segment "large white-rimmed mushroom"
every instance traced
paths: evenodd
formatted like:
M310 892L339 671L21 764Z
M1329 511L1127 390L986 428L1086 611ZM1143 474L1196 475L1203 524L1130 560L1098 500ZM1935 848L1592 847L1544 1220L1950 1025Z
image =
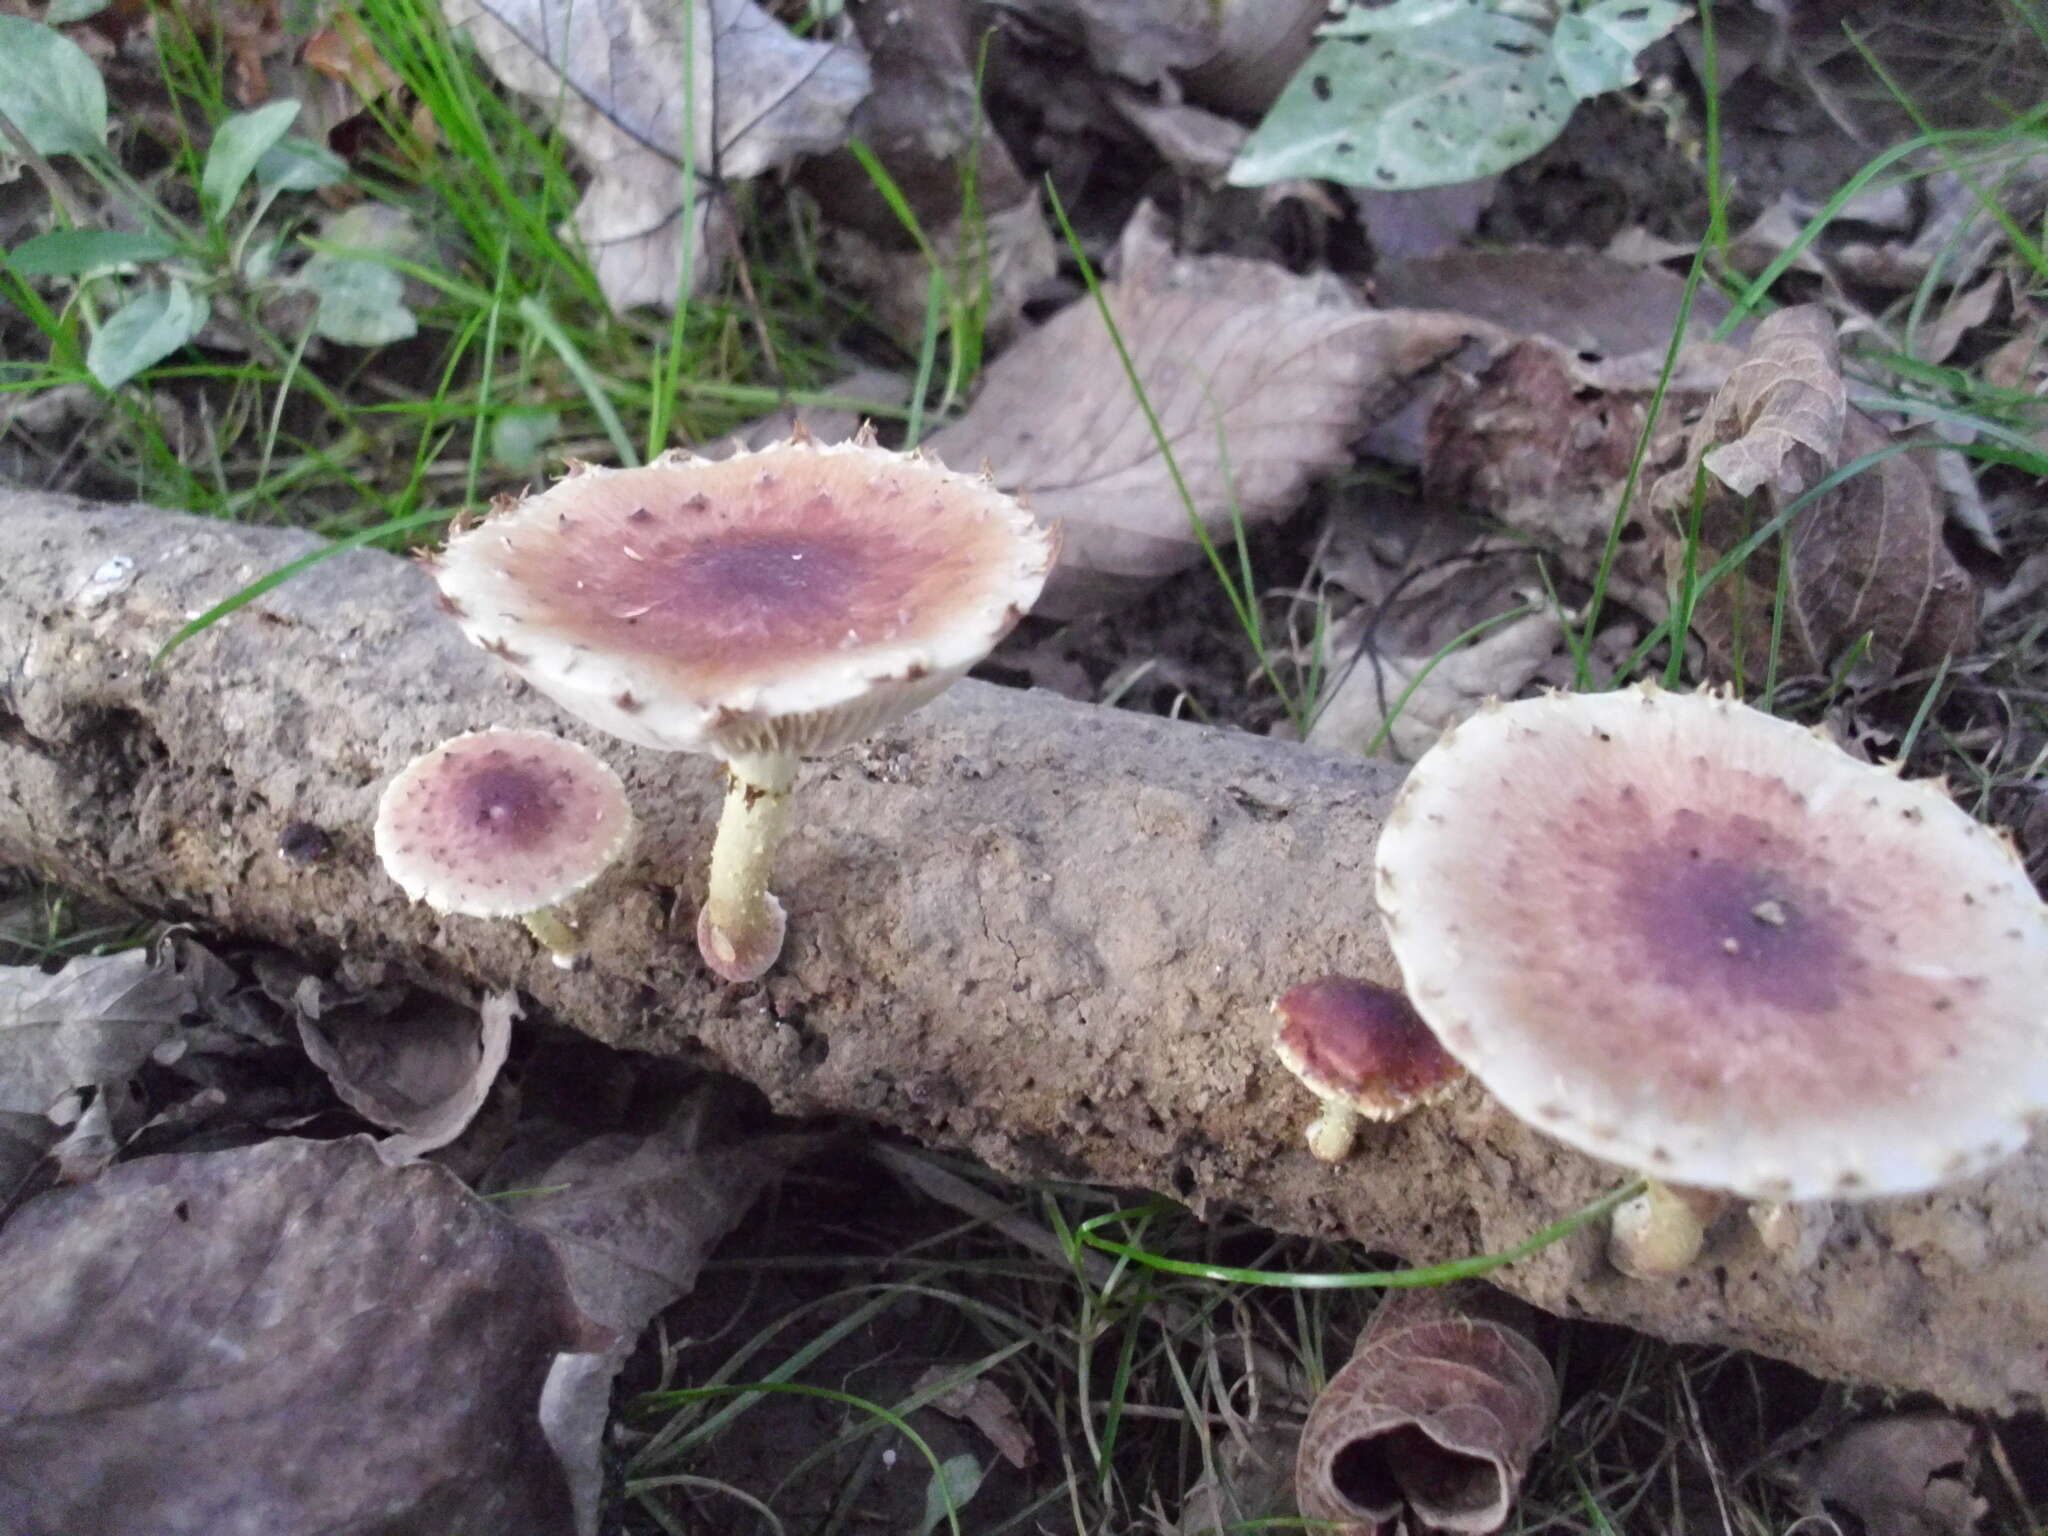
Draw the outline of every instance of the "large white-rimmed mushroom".
M766 887L799 757L832 752L927 702L983 658L1034 602L1056 555L1056 539L989 481L953 473L925 457L883 451L865 432L852 443L823 448L800 439L715 462L672 453L639 470L583 469L451 539L436 568L443 596L468 635L577 717L643 747L711 753L726 762L730 780L697 934L706 963L732 982L760 977L782 951L784 910Z
M2009 845L1932 786L1861 764L1812 733L1719 696L1637 688L1603 695L1553 696L1488 708L1447 735L1419 761L1393 807L1378 849L1377 897L1412 1001L1449 1049L1511 1112L1582 1149L1670 1182L1775 1201L1910 1193L1978 1172L2017 1151L2048 1104L2048 915Z
M500 729L458 735L415 759L392 780L379 799L373 842L386 871L410 898L445 913L485 917L520 917L561 968L571 968L580 959L580 942L555 908L596 879L620 854L632 834L633 818L620 779L586 748L544 732Z

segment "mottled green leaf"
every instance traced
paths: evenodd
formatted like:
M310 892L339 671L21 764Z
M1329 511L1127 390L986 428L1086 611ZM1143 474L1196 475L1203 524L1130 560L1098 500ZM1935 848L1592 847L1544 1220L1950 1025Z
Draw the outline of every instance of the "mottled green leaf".
M1670 0L1595 0L1560 17L1552 46L1558 68L1575 94L1582 99L1624 88L1638 80L1635 56L1671 31L1690 14L1689 9Z
M14 16L0 15L0 111L8 116L34 149L43 154L87 154L104 148L108 124L106 90L98 70L82 49L52 28Z
M224 120L216 130L201 177L201 192L203 204L215 214L224 213L232 204L263 155L280 141L300 112L299 102L281 99L249 112L238 113Z
M161 260L175 253L174 244L155 234L125 231L72 229L52 231L33 237L4 255L5 263L20 276L73 276L122 264Z
M1530 23L1465 4L1439 18L1359 37L1331 37L1318 45L1244 146L1229 176L1233 184L1254 186L1303 176L1384 189L1415 188L1459 183L1498 173L1536 153L1555 138L1568 119L1576 98L1552 57L1547 34Z
M343 344L364 347L385 345L414 336L418 322L403 300L403 280L398 272L371 260L320 253L312 257L301 271L300 282L319 297L312 328L318 335Z
M199 332L208 318L209 305L181 282L174 280L161 289L153 289L136 297L102 324L87 349L87 368L104 388L113 390L179 349Z
M272 146L257 159L254 172L258 185L268 191L309 191L336 184L347 176L347 166L343 159L323 146L303 137L290 135Z
M929 1536L947 1522L949 1508L955 1513L974 1497L983 1479L984 1469L974 1455L963 1453L946 1459L927 1485L925 1509L918 1536Z

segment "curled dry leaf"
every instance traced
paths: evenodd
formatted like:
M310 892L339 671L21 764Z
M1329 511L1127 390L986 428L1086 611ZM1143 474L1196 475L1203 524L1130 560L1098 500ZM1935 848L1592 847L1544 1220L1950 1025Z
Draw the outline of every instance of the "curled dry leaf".
M1199 514L1212 537L1227 537L1234 509L1250 524L1290 513L1310 480L1348 460L1347 443L1415 377L1454 351L1474 330L1463 317L1428 311L1377 312L1364 309L1334 279L1294 277L1264 263L1228 257L1175 257L1149 208L1135 218L1121 245L1119 277L1104 289L1107 303ZM1186 508L1096 305L1080 301L1013 345L991 368L969 413L928 441L941 461L967 469L987 460L1004 490L1024 493L1040 518L1063 527L1062 561L1037 609L1059 617L1105 602L1202 559Z
M398 1133L377 1144L381 1155L396 1166L452 1142L475 1117L506 1058L513 1020L521 1015L514 993L488 995L476 1011L425 999L394 1011L374 1011L337 1021L341 1027L330 1027L301 1009L298 1015L300 1038L309 1058L326 1074L343 1101L369 1121Z
M1590 580L1602 559L1664 360L1664 349L1590 361L1559 340L1534 335L1509 347L1475 378L1451 382L1430 414L1423 481L1431 497L1484 512L1554 552L1570 574ZM1665 395L1645 460L1642 484L1684 454L1688 418L1702 409L1741 355L1733 349L1701 343L1683 351ZM1666 607L1661 570L1649 538L1644 497L1640 487L1617 546L1608 589L1656 618Z
M1859 674L1880 681L1970 647L1977 627L1977 589L1943 542L1943 508L1924 454L1894 451L1803 507L1785 531L1768 539L1726 580L1700 595L1692 626L1708 647L1710 667L1720 677L1763 667L1782 590L1785 670L1833 674L1854 651L1863 650ZM1833 472L1888 447L1892 439L1876 422L1847 402L1833 327L1824 309L1803 306L1779 311L1760 324L1746 358L1728 378L1693 431L1686 460L1656 484L1651 497L1665 570L1676 581L1686 557L1697 468L1706 470L1695 565L1702 573Z
M1424 1525L1460 1532L1489 1533L1504 1524L1531 1456L1552 1427L1559 1401L1555 1378L1545 1357L1518 1326L1523 1311L1495 1293L1464 1287L1391 1292L1374 1313L1351 1359L1330 1381L1309 1411L1296 1461L1296 1492L1303 1517L1334 1522L1346 1536L1368 1532L1399 1515L1405 1501Z
M694 291L703 291L717 276L724 241L708 238L718 181L755 176L798 155L836 148L844 143L849 115L869 90L869 69L859 52L840 45L797 38L751 0L444 0L449 23L468 27L486 61L507 87L560 109L562 130L592 167L592 180L572 221L608 300L617 311L641 304L675 305L686 259L691 260ZM684 221L686 144L693 144L699 184L693 225ZM693 60L694 92L684 92L677 77L683 60ZM695 122L685 123L686 104L694 95Z
M567 1487L536 1417L542 1382L557 1352L591 1347L595 1330L576 1312L550 1247L432 1165L387 1168L364 1139L325 1143L284 1138L234 1151L149 1157L114 1168L89 1185L39 1196L0 1230L0 1522L6 1529L83 1536L131 1532L300 1533L364 1530L559 1532L568 1529Z
M1968 1474L1976 1435L1969 1425L1943 1413L1915 1413L1877 1419L1849 1426L1799 1464L1794 1474L1804 1504L1813 1515L1827 1515L1830 1503L1855 1514L1867 1536L1972 1536L1988 1504L1973 1492Z

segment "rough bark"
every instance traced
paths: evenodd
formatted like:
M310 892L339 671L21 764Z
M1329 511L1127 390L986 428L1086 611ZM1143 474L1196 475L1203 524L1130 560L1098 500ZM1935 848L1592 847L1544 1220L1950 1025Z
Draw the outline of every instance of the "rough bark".
M759 987L718 986L697 961L691 926L720 797L712 763L632 749L566 722L434 612L425 577L397 558L363 552L328 561L217 625L148 675L146 659L180 621L309 547L308 537L23 493L0 493L0 858L213 929L278 941L358 975L405 974L443 989L516 985L556 1018L615 1044L710 1060L757 1083L788 1114L850 1114L974 1152L1008 1175L1138 1185L1298 1232L1344 1234L1419 1263L1499 1249L1614 1184L1618 1174L1526 1130L1470 1086L1449 1104L1366 1136L1348 1164L1319 1166L1301 1146L1311 1102L1271 1057L1267 1001L1291 982L1333 970L1394 981L1369 894L1373 840L1397 774L1297 747L969 683L862 747L805 767L777 877L792 935L782 965ZM1534 1303L1685 1339L1751 1347L1820 1371L1992 1407L2042 1395L2048 1373L2048 1157L2037 1149L1992 1176L1937 1196L1840 1207L1819 1258L1804 1267L1766 1251L1743 1220L1723 1222L1701 1267L1672 1282L1627 1281L1605 1266L1600 1234L1584 1232L1500 1277ZM580 904L595 966L562 974L516 924L442 918L407 903L375 866L368 825L379 786L412 755L452 733L503 722L560 728L604 753L624 774L644 822L636 854ZM327 831L334 851L313 865L281 856L280 839L299 822Z

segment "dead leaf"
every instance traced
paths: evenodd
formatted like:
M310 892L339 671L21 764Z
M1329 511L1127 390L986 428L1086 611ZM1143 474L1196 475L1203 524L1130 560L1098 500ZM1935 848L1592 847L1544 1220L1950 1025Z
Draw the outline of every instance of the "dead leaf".
M42 1115L69 1090L124 1079L138 1070L187 1016L199 1010L215 975L189 952L167 943L152 951L132 950L101 957L79 957L52 974L28 966L0 968L0 1109Z
M1010 1398L997 1383L984 1376L954 1387L933 1398L928 1406L943 1414L970 1422L982 1433L1005 1461L1019 1469L1029 1469L1037 1461L1037 1447ZM923 1392L933 1384L952 1375L960 1368L958 1364L935 1364L915 1381L913 1393Z
M1026 303L1057 274L1058 259L1054 243L1034 196L1010 207L991 212L970 228L954 222L928 237L941 271L960 293L975 293L986 283L985 339L995 343L1013 331ZM848 228L829 231L824 242L826 261L836 278L865 299L878 326L914 356L920 347L927 321L932 265L921 249L899 250Z
M1454 250L1428 257L1390 262L1374 276L1377 300L1390 307L1428 307L1470 314L1521 336L1547 336L1571 352L1598 354L1585 362L1651 353L1660 363L1678 323L1686 282L1672 273L1578 250L1519 249L1496 251ZM1731 311L1728 301L1704 286L1696 295L1687 326L1687 341L1704 344ZM1380 196L1414 198L1420 193L1393 193Z
M546 1237L559 1255L573 1298L584 1314L613 1331L613 1346L561 1357L549 1373L541 1411L548 1438L568 1475L578 1533L594 1533L602 1484L601 1439L608 1417L611 1382L652 1317L689 1292L712 1249L733 1229L772 1178L822 1145L819 1137L789 1136L700 1151L688 1130L677 1127L644 1137L620 1133L592 1137L558 1158L537 1161L515 1146L486 1183L505 1197L505 1208L521 1225Z
M592 180L572 220L607 299L618 312L643 303L674 308L686 258L692 263L693 291L703 292L719 277L725 241L708 237L709 223L724 203L713 193L719 181L749 178L801 154L837 148L845 141L848 117L871 86L866 61L854 48L797 38L751 0L446 0L448 22L468 28L487 62L505 86L560 109L561 128L592 168ZM691 135L699 184L693 228L684 224L686 135ZM693 59L694 91L686 94L677 78L682 60ZM685 122L686 101L695 95L695 124Z
M1334 278L1294 277L1266 263L1226 257L1175 257L1148 208L1125 231L1118 277L1105 296L1203 524L1213 537L1227 538L1233 509L1250 525L1292 512L1310 480L1348 461L1348 441L1409 381L1463 344L1474 325L1455 314L1365 311ZM1024 493L1041 518L1064 528L1062 560L1037 611L1063 617L1202 559L1188 515L1099 312L1080 301L1013 345L991 368L968 415L929 439L928 447L945 463L970 469L987 460L1004 489Z
M1989 1505L1972 1491L1968 1473L1976 1434L1969 1425L1942 1413L1921 1413L1871 1420L1848 1427L1798 1465L1795 1473L1805 1507L1814 1515L1824 1515L1826 1503L1837 1504L1857 1517L1866 1536L1970 1536Z
M1220 7L1212 0L1002 0L1003 10L1083 51L1096 71L1146 85L1160 84L1173 72L1203 63L1215 52L1218 42Z
M543 1378L558 1351L592 1347L596 1333L571 1305L559 1263L546 1244L429 1164L387 1168L364 1138L326 1143L285 1139L228 1152L150 1157L114 1168L90 1185L37 1197L0 1235L0 1526L77 1536L150 1531L291 1536L343 1530L564 1533L570 1527L565 1481L541 1434L536 1413Z
M325 1024L303 1009L298 1014L300 1038L308 1056L328 1077L341 1099L366 1119L398 1133L378 1143L380 1155L396 1166L453 1141L475 1117L506 1058L513 1020L521 1015L515 994L488 994L475 1011L425 999L393 1011L374 1010Z
M1303 1429L1296 1467L1296 1493L1304 1518L1336 1521L1339 1533L1364 1532L1399 1515L1405 1500L1424 1525L1480 1534L1499 1529L1509 1514L1531 1455L1547 1435L1558 1411L1558 1389L1548 1362L1517 1324L1521 1313L1496 1292L1456 1287L1392 1292L1378 1305L1352 1356L1312 1405Z
M1342 624L1331 636L1330 651L1338 670L1306 737L1308 744L1355 756L1374 755L1412 762L1449 729L1477 711L1488 698L1515 698L1562 649L1563 626L1555 610L1547 607L1498 624L1481 637L1449 653L1392 654L1368 648L1361 623Z
M1222 1441L1210 1468L1186 1491L1173 1536L1239 1536L1246 1531L1290 1529L1294 1514L1292 1470L1301 1431L1290 1424L1266 1419Z
M1994 272L1974 287L1953 292L1934 320L1919 337L1913 353L1921 361L1935 364L1946 362L1967 335L1988 321L2006 284L2005 274Z
M1549 337L1529 337L1504 350L1478 377L1449 383L1431 414L1426 437L1424 484L1429 497L1489 515L1554 552L1573 576L1586 581L1601 564L1664 358L1662 350L1591 362ZM1684 454L1687 418L1703 408L1740 356L1735 350L1700 343L1683 351L1667 389L1610 575L1609 590L1655 619L1666 607L1662 574L1650 542L1645 491L1654 475Z
M1923 454L1894 452L1804 507L1784 534L1764 541L1738 573L1701 595L1692 624L1707 646L1711 671L1723 678L1766 657L1784 564L1784 668L1833 675L1854 649L1865 648L1856 674L1877 682L1970 648L1977 626L1975 583L1950 554L1942 536L1943 510ZM1654 526L1666 570L1676 579L1686 554L1696 466L1707 470L1696 563L1703 572L1833 471L1888 446L1890 438L1877 423L1847 402L1832 321L1818 305L1780 310L1760 324L1745 360L1729 377L1694 430L1686 460L1653 487Z
M1228 171L1251 132L1247 125L1183 101L1154 99L1151 94L1129 86L1114 86L1107 94L1108 101L1131 127L1144 137L1175 172L1215 188L1223 187Z

